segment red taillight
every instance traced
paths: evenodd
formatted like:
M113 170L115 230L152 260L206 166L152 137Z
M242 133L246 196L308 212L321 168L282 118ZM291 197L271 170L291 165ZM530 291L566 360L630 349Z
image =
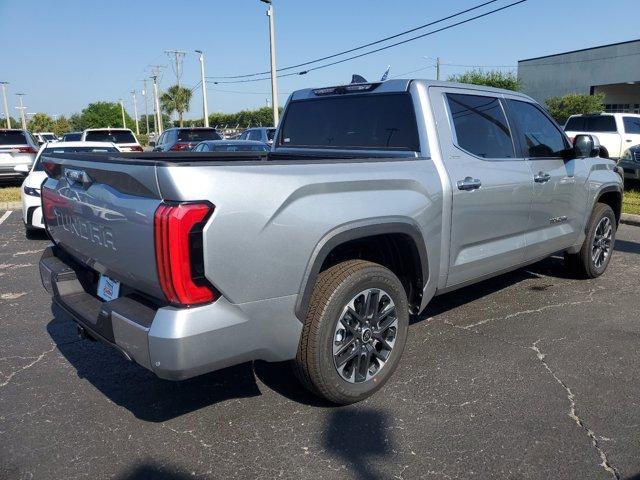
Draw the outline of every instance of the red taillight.
M129 148L131 151L142 152L144 151L142 146L133 146Z
M29 146L25 146L27 147L16 147L14 150L15 152L20 153L30 153L34 154L37 153L35 149Z
M181 204L160 204L155 213L154 224L156 259L159 280L162 289L166 297L171 303L184 305L192 305L210 302L216 300L216 293L204 276L204 270L202 244L202 227L214 209L209 203L183 203Z
M173 145L170 150L173 151L181 151L190 149L191 145L192 144L186 143L177 143Z

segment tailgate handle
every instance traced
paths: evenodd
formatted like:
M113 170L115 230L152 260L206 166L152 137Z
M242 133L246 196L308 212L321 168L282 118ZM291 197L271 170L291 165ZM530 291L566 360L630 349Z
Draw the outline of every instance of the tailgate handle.
M73 184L80 184L86 188L94 182L85 171L77 169L64 168L64 176Z

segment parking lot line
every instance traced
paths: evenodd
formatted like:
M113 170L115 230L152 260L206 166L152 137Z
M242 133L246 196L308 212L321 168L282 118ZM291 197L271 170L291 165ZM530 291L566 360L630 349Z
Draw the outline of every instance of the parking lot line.
M10 210L8 211L6 211L0 218L0 224L1 224L11 215L12 211Z

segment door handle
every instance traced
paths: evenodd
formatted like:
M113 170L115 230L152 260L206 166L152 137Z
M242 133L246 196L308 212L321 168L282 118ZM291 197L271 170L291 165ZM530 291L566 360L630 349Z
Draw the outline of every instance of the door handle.
M466 191L478 189L482 186L480 179L475 179L471 177L466 177L462 180L457 181L457 186L459 190L464 190Z
M626 142L631 143L632 141L632 139L626 139Z
M551 177L551 175L545 172L541 171L536 175L534 177L534 181L537 183L545 183L549 181Z

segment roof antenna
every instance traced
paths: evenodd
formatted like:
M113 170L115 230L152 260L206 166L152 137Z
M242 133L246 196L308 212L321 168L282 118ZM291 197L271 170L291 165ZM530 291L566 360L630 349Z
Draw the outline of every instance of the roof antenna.
M367 83L367 80L363 77L357 74L353 74L352 77L351 82L349 83L353 84L362 83Z

